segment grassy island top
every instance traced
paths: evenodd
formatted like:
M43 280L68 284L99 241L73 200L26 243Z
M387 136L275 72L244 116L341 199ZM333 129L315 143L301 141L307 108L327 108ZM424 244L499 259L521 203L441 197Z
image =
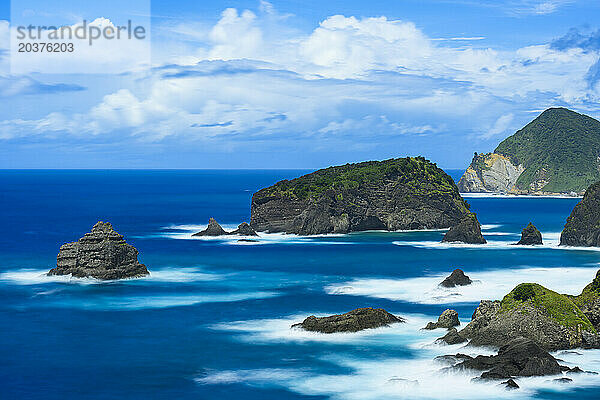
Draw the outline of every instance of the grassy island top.
M538 284L534 283L522 283L517 286L508 294L502 299L500 312L506 312L520 308L524 305L530 305L540 310L549 316L553 320L563 326L570 328L575 328L579 325L585 331L596 332L595 328L584 314L568 296L557 293ZM527 313L527 309L524 307L519 311Z
M598 157L600 150L600 121L585 115L563 108L550 108L542 113L534 120L517 132L500 143L494 152L508 157L514 165L522 164L526 168L517 181L517 187L521 189L528 189L530 184L537 179L541 178L549 182L542 190L554 192L581 191L594 182L600 180Z
M261 190L260 194L265 196L276 195L301 199L305 199L318 197L326 191L331 189L338 193L349 190L358 189L365 185L374 184L383 181L395 181L405 186L415 195L424 195L434 193L454 194L458 197L458 190L452 178L436 165L422 157L408 157L378 161L370 161L331 167L319 170L292 180L283 180L272 186Z

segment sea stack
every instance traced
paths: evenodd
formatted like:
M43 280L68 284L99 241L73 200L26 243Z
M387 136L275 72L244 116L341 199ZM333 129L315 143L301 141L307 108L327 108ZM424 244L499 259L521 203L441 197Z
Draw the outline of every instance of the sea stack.
M283 232L292 234L309 235L333 233L345 233L370 230L383 230L387 231L448 228L457 224L466 215L470 214L469 206L461 196L452 178L434 164L422 157L409 157L379 161L371 161L332 167L319 170L292 180L285 180L256 192L252 198L250 226L258 232Z
M450 243L456 242L460 242L468 244L483 244L487 243L482 235L479 221L478 221L475 213L469 213L463 217L459 223L451 228L445 235L442 241Z
M533 225L530 221L529 223L522 231L521 238L517 245L539 245L543 244L541 232Z
M472 280L460 269L456 269L440 283L440 286L448 288L459 286L465 286L471 284Z
M309 331L324 333L355 332L362 330L387 326L393 323L405 322L402 318L397 317L380 308L375 309L370 308L359 308L344 314L325 317L308 316L302 323L292 325L292 328L300 328Z
M150 274L145 265L138 262L138 252L136 248L128 244L120 234L115 231L110 223L100 221L93 226L92 230L77 241L61 245L57 260L57 266L49 271L48 275L69 275L80 278L94 278L104 280L111 280L140 277Z
M218 236L227 235L227 233L214 218L210 218L209 220L208 227L204 230L196 233L191 236Z
M570 215L562 232L560 240L560 245L575 246L600 246L600 181L592 185L587 189L583 198L575 207Z

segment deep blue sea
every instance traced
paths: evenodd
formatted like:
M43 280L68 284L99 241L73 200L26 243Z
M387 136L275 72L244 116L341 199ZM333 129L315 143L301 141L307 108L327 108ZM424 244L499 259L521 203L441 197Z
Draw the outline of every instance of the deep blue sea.
M490 350L433 344L445 332L419 330L448 307L456 308L464 325L481 299L500 299L519 282L534 281L561 292L577 295L599 270L600 251L557 247L560 232L577 199L478 197L467 199L478 216L489 244L481 246L439 244L444 231L398 232L371 232L313 237L276 234L263 234L258 243L241 243L234 239L192 239L191 234L201 229L212 216L228 229L249 220L251 193L282 179L296 177L307 171L0 171L0 399L397 399L488 399L492 398L595 399L600 398L600 376L588 375L574 376L572 384L557 384L546 378L519 379L520 390L508 392L495 384L471 382L473 374L441 373L434 356L453 353L489 354ZM55 264L60 245L80 238L99 220L108 221L140 251L140 259L152 273L148 278L111 282L44 276ZM290 329L290 325L312 315L340 313L364 306L382 307L407 319L407 323L358 333L325 335ZM600 372L600 350L557 354L566 364ZM544 234L545 245L533 249L511 245L528 222L533 221ZM475 282L471 287L448 290L436 285L455 268L462 268ZM462 171L448 171L457 179Z

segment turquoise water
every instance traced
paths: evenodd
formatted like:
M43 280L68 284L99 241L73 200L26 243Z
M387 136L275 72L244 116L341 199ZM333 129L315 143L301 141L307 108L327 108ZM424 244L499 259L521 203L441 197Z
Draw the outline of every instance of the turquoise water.
M310 237L264 234L258 243L241 243L228 239L191 239L212 216L229 229L248 219L251 193L278 180L304 174L304 171L0 171L0 342L2 398L13 399L174 399L302 399L383 399L406 398L482 399L501 398L599 398L600 376L576 376L572 384L560 385L543 378L520 379L521 390L508 393L498 385L471 383L471 375L439 373L442 367L431 360L437 355L459 352L460 346L439 346L432 344L443 331L420 331L427 321L435 319L447 306L455 308L466 323L480 299L498 299L520 282L535 281L561 292L577 294L600 268L597 250L557 248L559 234L577 199L545 198L468 198L473 210L478 213L488 246L440 245L443 232L376 232ZM98 220L109 220L140 252L140 258L152 272L149 278L108 283L42 275L55 264L59 245L81 237ZM308 315L339 313L363 306L382 307L405 318L408 323L354 334L320 335L289 329ZM565 363L600 372L600 351L588 350L558 355ZM545 246L530 248L509 245L518 240L519 231L531 220L543 231ZM460 267L477 282L471 287L444 291L436 286L452 269ZM474 354L490 352L484 349L460 349ZM456 179L461 171L449 171Z

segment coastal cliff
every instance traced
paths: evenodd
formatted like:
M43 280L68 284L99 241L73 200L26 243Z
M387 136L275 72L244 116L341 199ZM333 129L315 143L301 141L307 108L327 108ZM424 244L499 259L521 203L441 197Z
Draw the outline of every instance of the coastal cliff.
M381 161L372 161L326 168L291 180L284 180L270 187L262 189L253 195L251 210L251 225L256 231L281 232L306 235L374 230L434 229L451 227L459 223L463 217L470 214L467 203L462 198L452 178L434 164L421 157L410 157Z
M461 192L501 192L519 194L571 193L581 193L592 183L600 180L600 122L588 116L563 108L550 108L520 130L500 143L493 153L481 154L476 153L470 165L457 185Z

